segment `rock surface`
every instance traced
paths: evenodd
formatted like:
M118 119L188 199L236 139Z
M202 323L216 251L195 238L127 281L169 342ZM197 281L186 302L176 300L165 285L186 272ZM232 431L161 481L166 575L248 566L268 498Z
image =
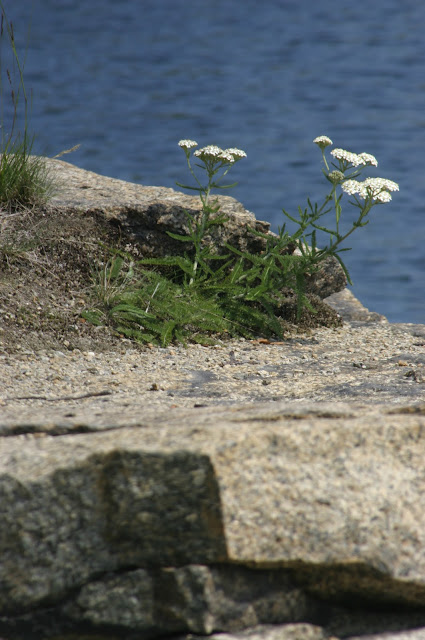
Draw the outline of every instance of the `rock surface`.
M0 353L0 375L2 379L0 394L0 435L15 435L37 431L56 435L139 424L141 419L160 412L191 409L195 414L198 408L241 404L291 402L294 410L303 402L386 403L397 408L424 399L425 361L425 325L393 325L377 314L368 312L347 290L326 299L343 318L344 326L288 335L283 341L252 340L221 341L213 347L171 345L168 349L140 347L128 341L116 341L113 350L98 349L98 344L94 338L85 350L76 349L72 336L58 344L56 349L30 349L26 343L15 353Z
M113 630L121 638L136 632L149 636L183 632L207 634L217 631L234 631L260 624L310 622L338 635L345 616L351 616L348 630L370 630L372 622L383 630L395 625L425 625L425 481L423 473L425 414L422 405L411 411L332 404L303 405L296 411L286 404L242 406L187 414L159 415L134 426L94 433L63 436L14 436L2 438L0 487L2 510L0 589L1 632L14 638L31 626L48 634L89 631L105 637ZM374 619L369 615L372 608L383 611Z
M23 346L0 354L0 637L9 640L131 640L161 637L224 640L323 640L327 638L425 640L425 325L391 325L381 315L368 312L346 289L325 299L343 318L344 326L291 335L281 342L237 340L206 347L139 348L124 340L110 352L74 348L67 337L61 350L33 350ZM182 206L195 206L193 199L172 190L131 185L52 161L65 183L53 206L76 212L98 211L149 244L160 246ZM224 198L225 211L250 227L256 220L231 198ZM322 296L333 279L325 278L320 288Z
M207 385L188 397L192 407L164 411L149 402L145 393L124 394L111 403L89 394L81 400L49 402L48 399L4 400L0 439L0 502L3 510L0 530L0 634L7 638L149 638L180 633L213 634L214 640L261 638L261 640L369 636L368 637L419 640L425 636L425 390L422 383L406 376L402 356L420 373L424 355L425 326L392 326L344 294L331 301L345 317L345 329L316 332L300 338L298 360L293 367L325 366L335 356L343 370L334 374L341 385L346 375L346 402L337 401L330 385L318 400L300 383L299 398L239 404L228 399L224 390L220 398L208 396ZM388 348L397 362L385 362L388 391L384 404L372 386L381 366L377 354ZM289 355L295 343L251 345L257 356L270 359ZM356 336L356 349L363 345L364 362L378 362L376 369L353 366L359 355L354 351L345 352L345 358L352 362L344 369L344 353L350 336ZM317 358L303 360L302 343L311 341ZM211 355L205 366L227 371L213 360L215 350L206 348L196 351ZM156 350L157 362L165 364L166 350ZM355 393L362 376L368 376L361 394ZM292 390L298 374L283 382ZM231 351L240 345L223 346L231 363ZM189 350L186 356L195 366L196 353ZM153 351L137 352L140 361ZM184 371L184 353L178 355Z

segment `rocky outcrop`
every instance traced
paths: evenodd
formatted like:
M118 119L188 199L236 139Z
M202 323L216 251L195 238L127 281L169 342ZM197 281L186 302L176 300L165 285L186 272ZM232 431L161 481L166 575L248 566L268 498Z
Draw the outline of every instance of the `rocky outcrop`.
M185 211L196 217L202 209L199 196L190 196L170 188L145 186L103 176L84 170L62 161L48 159L47 165L58 186L57 194L51 199L47 209L57 209L64 213L77 211L87 214L100 215L112 225L116 226L143 257L158 257L181 254L183 243L170 237L167 232L187 235L188 229ZM271 235L269 223L257 220L254 214L246 210L241 203L229 196L218 196L220 215L224 214L227 219L226 224L213 226L209 240L218 253L226 251L225 242L240 250L258 254L265 248L266 240L252 232ZM345 275L337 260L329 257L318 272L307 279L307 293L318 295L322 299L345 288L347 283Z
M227 408L141 417L138 425L85 434L37 437L37 433L5 437L0 441L0 497L2 508L0 547L0 633L7 638L45 638L67 633L96 638L141 638L183 633L235 632L260 625L282 625L280 638L350 636L360 633L425 626L425 482L422 465L425 455L425 415L423 405L395 408L319 403L296 407L277 403ZM306 636L295 635L308 624Z
M55 354L18 350L14 355L0 353L0 374L4 382L0 400L0 637L9 640L139 640L164 637L177 639L209 637L213 640L311 640L340 639L425 640L425 458L424 326L390 326L381 315L370 313L346 291L326 300L346 321L343 327L318 330L315 334L288 336L286 342L236 341L207 348L134 349L125 341L113 355L79 351L67 339ZM49 207L107 218L144 252L172 250L166 230L184 231L184 207L196 211L196 200L169 189L137 186L87 172L54 160L51 167L63 181L62 190ZM231 220L225 238L251 250L262 250L247 229L269 230L231 198L222 198L223 209ZM342 287L341 278L323 272L313 285L322 296Z

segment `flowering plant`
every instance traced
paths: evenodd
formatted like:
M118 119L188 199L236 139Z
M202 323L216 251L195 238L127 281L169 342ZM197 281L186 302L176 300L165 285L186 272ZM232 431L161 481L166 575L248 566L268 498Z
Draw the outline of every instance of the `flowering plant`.
M186 215L190 231L189 236L182 236L177 234L169 233L171 237L180 240L194 242L195 256L187 272L189 276L189 285L193 284L196 278L202 275L212 273L207 261L211 256L208 248L203 245L203 240L208 231L212 226L222 224L227 220L223 217L211 218L211 214L217 213L221 207L216 202L210 203L210 193L213 188L220 189L231 188L235 184L221 185L221 181L227 174L233 164L247 155L241 149L231 148L223 150L217 146L210 145L195 151L193 155L203 164L196 164L206 172L208 180L207 185L202 185L193 169L190 159L190 150L198 145L193 140L181 140L178 145L184 150L188 167L198 186L194 187L176 183L180 187L187 189L198 191L202 204L202 211L199 221L186 210ZM202 271L197 271L200 266Z
M308 208L304 209L298 208L299 218L294 217L284 210L284 215L300 227L294 237L298 248L305 259L307 269L315 269L319 263L329 256L334 256L340 263L350 284L352 284L348 271L339 254L350 249L339 247L356 229L367 225L369 221L367 217L372 208L376 205L389 202L392 198L391 192L400 190L398 184L390 180L381 178L367 178L361 182L355 179L359 176L363 167L368 166L373 166L377 167L378 163L374 155L365 152L358 154L339 148L334 149L329 153L334 159L331 171L325 153L326 148L333 144L332 140L326 136L319 136L312 141L320 148L325 166L323 173L332 186L321 207L314 205L308 199ZM360 210L358 217L349 230L344 233L340 232L340 222L342 210L341 201L344 193L355 197L350 203ZM321 218L330 212L328 205L332 200L335 211L335 230L318 223ZM330 239L327 246L319 250L316 241L316 230L329 234ZM337 196L337 187L341 188L342 193ZM304 233L311 226L312 231Z
M298 227L295 233L287 233L284 224L277 234L250 231L263 242L261 253L244 252L226 242L227 255L217 254L211 246L209 232L214 225L224 225L227 220L220 212L220 201L211 198L211 190L231 188L232 184L223 184L223 180L235 163L246 157L246 152L236 148L222 149L213 144L196 150L197 143L191 140L180 140L179 145L184 152L189 170L195 182L193 186L177 183L180 187L198 192L201 202L201 211L195 214L185 211L189 233L185 235L168 232L171 237L186 244L188 251L183 254L140 260L131 270L139 274L137 281L122 294L121 285L120 262L115 262L110 281L120 292L119 298L109 302L108 313L122 334L146 342L155 342L165 346L172 341L197 341L208 344L211 335L282 337L284 331L295 324L338 326L341 319L317 298L307 294L307 278L319 270L323 261L331 256L338 260L350 282L349 274L340 256L342 243L357 229L368 224L368 215L373 207L391 200L391 193L399 189L395 182L381 178L358 179L363 168L377 165L377 159L369 153L356 154L336 147L330 152L331 162L326 159L326 149L333 144L327 136L319 136L313 141L321 149L324 165L323 172L331 187L321 206L310 201L305 209L298 207L298 218L283 209L284 215ZM348 230L341 230L342 199L345 194L351 197L350 203L359 210L357 218ZM318 232L330 237L327 245L319 249L316 236ZM324 224L323 219L334 208L336 225ZM207 176L205 181L199 178L195 167ZM97 321L99 310L89 317ZM146 270L145 265L156 266ZM304 313L305 308L314 314Z
M340 246L355 230L369 223L367 217L373 206L391 201L391 193L399 188L395 182L381 178L366 178L363 182L356 180L365 166L377 166L377 159L366 151L358 154L339 148L333 149L330 153L332 159L330 168L325 151L333 142L326 136L319 136L313 141L321 150L325 167L322 171L332 187L321 206L312 203L309 199L307 209L298 208L298 217L293 216L283 209L284 216L299 226L295 233L289 234L283 225L278 234L263 234L251 231L265 240L265 248L260 257L241 251L226 243L226 247L231 253L226 256L212 255L210 248L204 240L211 226L225 223L226 219L218 214L220 207L218 200L210 201L211 190L234 187L220 183L235 162L247 156L241 149L223 149L212 145L193 151L193 157L200 162L195 165L206 173L207 181L205 185L199 180L191 164L191 152L199 145L193 140L180 140L179 145L184 151L189 170L196 182L196 187L177 183L178 186L199 192L203 210L197 219L186 211L189 232L187 236L169 233L173 238L193 244L194 256L171 258L169 262L181 268L185 275L185 281L187 286L202 285L203 292L228 305L237 302L263 308L272 324L283 298L282 292L290 289L297 294L297 312L298 318L305 306L315 311L305 293L305 278L317 272L325 258L332 256L338 260L349 282L351 281L348 271L341 258L340 253L349 249ZM342 209L341 202L344 193L353 196L352 205L359 209L358 217L349 229L342 232L340 226ZM321 221L331 210L335 209L335 225L332 229ZM318 248L316 235L318 231L329 235L328 245ZM217 260L228 258L232 256L222 267L217 268Z
M347 269L339 254L350 249L340 246L355 230L369 223L367 217L373 206L391 201L391 192L399 190L397 183L387 179L370 177L361 182L357 180L363 168L369 166L377 167L378 163L374 155L364 152L358 154L335 147L330 153L332 160L330 168L325 152L333 143L328 136L318 136L313 142L320 148L325 167L323 173L331 185L330 193L326 196L322 205L314 204L308 199L308 208L298 208L298 219L283 209L284 216L298 225L298 230L291 235L285 231L285 224L273 240L266 236L267 248L262 257L262 272L268 274L267 286L270 290L284 286L291 286L298 293L299 311L305 303L310 306L303 294L305 276L318 270L321 262L330 256L335 257L342 266L348 281L352 283ZM234 185L221 185L220 182L235 162L246 156L245 152L238 149L222 149L211 145L195 151L193 155L203 163L196 165L207 172L208 184L203 187L192 167L190 158L192 149L198 146L193 140L180 140L179 145L184 151L189 169L198 186L189 186L177 183L179 187L199 191L202 204L202 214L198 222L187 212L190 231L189 237L170 234L177 239L194 242L195 257L191 267L189 285L193 284L199 265L203 275L214 275L207 262L211 257L208 247L203 246L203 238L211 225L225 223L224 217L209 217L219 212L219 206L216 200L212 205L209 200L211 188L228 188ZM349 229L342 233L340 226L342 209L341 202L344 193L355 197L349 202L360 210L358 216ZM331 202L335 211L335 227L331 229L321 221L332 209ZM229 245L229 250L243 258L245 264L250 261L252 268L259 265L249 254L242 254ZM318 231L329 235L329 243L324 247L318 248L316 235ZM264 284L264 277L260 276L257 269L255 278L243 277L246 282L251 282L259 277ZM296 247L298 254L291 255L291 260L281 258L292 253ZM216 178L221 170L222 176ZM340 187L341 194L336 193Z

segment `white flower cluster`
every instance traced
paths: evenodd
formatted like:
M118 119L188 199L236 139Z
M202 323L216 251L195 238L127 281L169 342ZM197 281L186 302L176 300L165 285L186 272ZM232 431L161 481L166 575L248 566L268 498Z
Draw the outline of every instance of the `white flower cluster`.
M382 203L391 201L392 197L390 193L392 191L399 191L399 185L391 180L380 178L368 178L362 182L351 179L344 182L341 186L343 191L350 195L357 195L365 199L369 197Z
M239 159L240 158L247 157L247 154L242 150L235 148L229 148L225 150L225 152Z
M183 139L178 142L179 146L183 148L189 149L197 146L198 144L196 141Z
M327 148L326 147L333 144L332 140L329 137L325 136L317 136L313 141L313 143L317 144L321 149Z
M217 156L218 158L219 159L225 162L232 163L236 160L235 159L227 150L221 150L221 153Z
M364 164L369 165L378 166L378 163L376 158L372 154L368 154L368 153L363 152L357 155L364 161Z
M377 160L373 155L366 153L356 154L343 149L337 148L331 151L331 155L337 159L342 160L350 164L355 167L363 165L372 165L377 166L378 164Z
M202 148L193 153L198 157L204 156L217 157L223 152L223 150L217 146L213 145L209 145L207 146Z
M229 163L233 163L237 160L241 158L246 157L246 153L240 149L232 148L226 149L224 150L214 145L209 145L194 152L194 155L204 161L218 160Z
M364 181L367 186L374 188L381 188L390 191L399 191L399 185L395 182L391 180L382 178L368 178Z

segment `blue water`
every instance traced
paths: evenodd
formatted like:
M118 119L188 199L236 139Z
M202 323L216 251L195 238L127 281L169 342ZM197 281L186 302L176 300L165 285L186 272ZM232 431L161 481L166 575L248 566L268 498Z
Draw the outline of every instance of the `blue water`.
M149 185L174 186L175 181L187 181L184 157L176 142L182 138L196 139L201 146L211 143L242 148L249 154L229 175L240 184L230 193L261 219L269 220L274 230L283 223L282 207L293 213L307 198L320 199L328 188L322 175L320 152L311 141L318 135L329 135L337 146L356 152L366 151L378 157L379 167L364 174L389 178L400 184L400 192L394 194L393 202L373 208L370 225L353 235L352 250L344 256L354 282L353 292L366 306L387 316L391 321L425 323L425 181L424 177L425 119L425 4L416 0L359 0L352 2L289 0L213 0L11 0L3 0L9 17L13 20L18 51L27 51L25 71L26 86L33 91L32 128L37 134L37 151L52 155L81 142L80 150L63 159L101 174ZM354 214L349 207L342 210L348 225Z

